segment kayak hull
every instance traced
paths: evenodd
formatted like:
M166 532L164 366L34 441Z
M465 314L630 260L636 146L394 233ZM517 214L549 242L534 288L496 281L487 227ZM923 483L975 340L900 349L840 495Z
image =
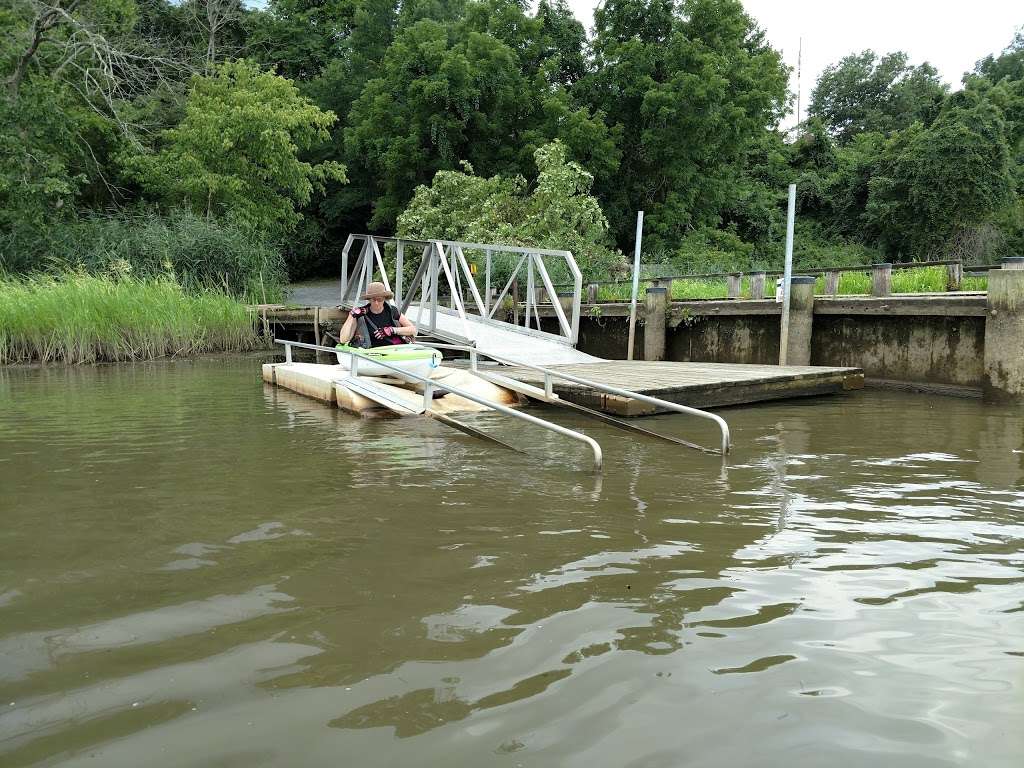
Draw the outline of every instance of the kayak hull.
M352 347L345 345L336 345L338 364L346 369L351 370L352 356L345 352L350 349L364 356L358 360L357 375L376 376L399 376L397 372L384 365L379 365L376 360L406 372L428 379L432 371L441 364L442 356L438 350L415 344L404 344L391 346L365 349Z

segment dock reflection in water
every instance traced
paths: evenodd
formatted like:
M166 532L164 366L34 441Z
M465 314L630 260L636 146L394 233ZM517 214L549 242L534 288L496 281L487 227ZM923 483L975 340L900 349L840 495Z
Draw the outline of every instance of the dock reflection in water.
M607 452L604 477L587 472L588 458L576 445L492 414L475 417L477 424L524 443L531 456L502 452L426 419L358 419L260 384L257 360L231 359L98 368L0 371L0 765L138 766L335 765L709 766L780 765L1018 766L1024 758L1024 489L1022 412L969 401L875 392L728 410L736 450L724 468L718 458L682 452L558 412L557 419L597 437ZM687 420L667 416L660 428L686 435Z

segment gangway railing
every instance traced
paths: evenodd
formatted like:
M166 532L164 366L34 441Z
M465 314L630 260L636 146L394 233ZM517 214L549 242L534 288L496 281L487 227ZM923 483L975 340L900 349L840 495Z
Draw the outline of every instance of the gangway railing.
M603 453L599 444L591 438L578 432L534 416L485 399L469 391L407 371L353 349L342 350L316 345L275 338L274 342L285 346L286 363L292 363L292 348L297 347L334 354L341 353L348 354L350 358L350 376L357 377L359 361L364 360L392 371L400 377L413 382L422 384L424 388L423 396L425 413L432 416L431 407L434 389L452 393L485 407L586 444L593 452L594 470L601 470L603 465ZM343 383L343 379L335 383Z
M563 372L490 353L465 345L424 342L416 342L426 346L469 353L471 370L485 379L489 372L479 370L479 359L481 355L502 364L535 370L543 375L543 400L548 403L565 405L598 418L614 426L683 445L705 452L726 456L731 451L731 434L727 422L716 414ZM553 379L560 379L618 396L638 400L665 410L693 416L714 422L719 428L721 436L720 449L707 448L697 444L644 429L593 410L557 398L553 390ZM352 349L344 350L284 340L275 339L275 343L285 344L286 362L292 363L291 346L336 354L340 352L351 355L350 373L357 376L358 365L357 358L366 359L400 374L406 378L424 384L424 411L429 413L433 387L452 392L477 403L531 422L556 432L588 443L595 452L595 468L601 468L601 447L589 437L552 423L486 400L460 389L448 386L377 360Z
M578 341L582 292L582 274L571 252L532 247L439 240L415 240L363 234L350 234L343 248L340 301L343 306L352 306L376 275L394 295L404 314L415 304L415 322L421 331L437 336L452 338L452 333L438 326L438 314L455 315L463 332L462 341L472 343L474 323L553 340L572 346ZM557 330L541 330L541 291L547 294L557 322ZM566 277L571 292L564 307L556 289L552 269L558 278ZM390 244L395 248L393 280L381 247ZM512 323L497 316L507 296L511 299ZM407 287L404 280L406 269L418 253L419 260L414 274ZM355 242L362 240L362 245L350 270L350 260ZM483 261L483 285L478 285L477 261ZM450 300L450 308L442 305L445 298ZM522 303L518 295L520 290L524 291Z
M559 379L591 388L604 393L637 400L663 409L693 416L714 422L719 428L721 436L721 450L709 449L699 445L638 428L595 411L572 405L617 426L646 433L652 436L670 440L702 451L727 455L731 449L731 435L727 422L717 414L616 387L582 377L506 357L465 345L424 342L416 342L440 349L450 349L469 353L471 370L477 373L487 375L478 368L480 355L503 364L532 370L543 374L543 393L546 402L556 402L553 390L553 379Z

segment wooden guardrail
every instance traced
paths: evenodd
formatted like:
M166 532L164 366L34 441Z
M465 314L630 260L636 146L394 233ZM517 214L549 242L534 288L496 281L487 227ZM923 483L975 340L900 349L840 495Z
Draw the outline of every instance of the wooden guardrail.
M871 296L886 296L892 293L892 272L946 266L946 291L961 291L965 275L986 273L991 270L1000 268L1001 264L981 265L965 265L958 259L928 261L811 268L796 270L803 275L824 276L824 295L838 295L840 279L843 273L869 273L871 277ZM748 272L736 271L727 272L693 273L641 277L641 282L667 288L670 296L673 280L727 280L727 298L740 298L742 294L743 277L748 278L751 299L765 299L767 277L783 275L782 270L753 270ZM587 284L586 302L592 304L598 302L598 294L602 286L631 285L631 279L616 280L595 281Z

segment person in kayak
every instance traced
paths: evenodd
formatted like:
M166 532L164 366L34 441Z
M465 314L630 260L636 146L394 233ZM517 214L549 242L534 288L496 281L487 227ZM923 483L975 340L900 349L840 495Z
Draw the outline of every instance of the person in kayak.
M340 330L339 336L341 344L347 344L352 340L354 346L377 347L408 343L417 333L416 327L392 304L386 300L393 298L393 294L380 282L371 282L361 299L370 301L365 305L353 308Z

